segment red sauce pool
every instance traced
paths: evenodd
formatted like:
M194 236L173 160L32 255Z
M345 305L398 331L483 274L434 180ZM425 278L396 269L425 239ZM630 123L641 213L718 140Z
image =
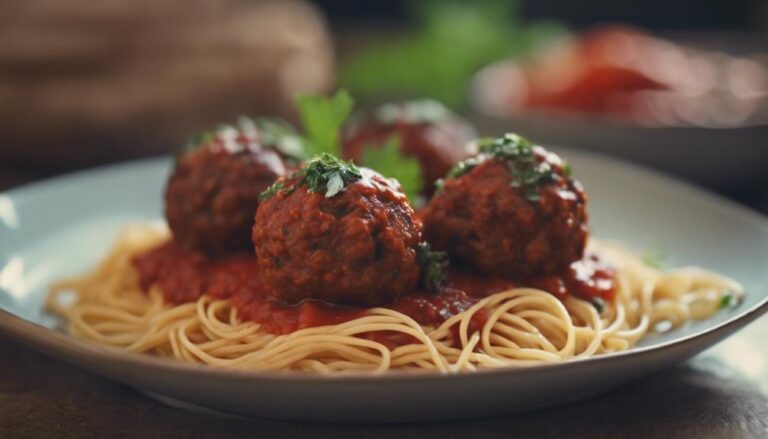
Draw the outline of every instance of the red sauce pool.
M334 306L320 301L307 300L298 305L289 306L273 301L269 287L261 281L255 256L249 254L235 255L215 262L201 254L181 249L171 241L134 257L133 263L139 275L140 287L146 291L153 285L159 286L167 302L177 304L195 301L204 294L219 298L231 298L241 317L261 324L265 331L276 334L285 334L304 328L345 322L361 316L363 309ZM614 270L595 255L588 255L572 264L564 273L530 279L512 280L481 275L460 267L449 270L447 286L439 293L416 292L401 296L397 301L382 306L406 314L422 325L436 326L453 316L466 310L486 296L514 287L527 286L544 289L562 300L572 294L588 300L599 298L610 302L615 294ZM406 343L408 336L382 333L370 336L393 346ZM487 317L482 310L473 317L471 329L480 329Z

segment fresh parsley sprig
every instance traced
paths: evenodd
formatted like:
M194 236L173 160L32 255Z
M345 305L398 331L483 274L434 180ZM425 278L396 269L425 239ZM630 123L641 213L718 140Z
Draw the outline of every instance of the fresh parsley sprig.
M352 183L362 178L360 170L352 161L346 162L330 154L325 153L315 156L306 162L304 166L300 171L303 176L302 183L305 183L310 191L315 193L320 192L325 192L325 197L329 198L339 193L344 189L345 185Z
M445 271L449 264L448 256L446 252L436 251L432 251L429 243L425 241L418 244L417 249L417 258L421 269L420 286L426 290L432 292L440 292L445 285L446 281Z
M534 145L528 140L514 133L508 133L499 138L484 142L479 145L480 152L505 160L513 177L512 186L523 188L527 199L534 202L539 200L540 196L538 189L541 185L553 181L553 171L551 165L545 161L537 161L534 152Z
M326 153L341 157L340 131L354 107L354 99L344 90L339 90L331 99L318 95L308 95L300 96L295 100L304 128L304 145L306 156L318 154Z
M549 162L537 159L534 153L534 145L528 140L514 133L508 133L498 138L481 138L476 141L480 154L459 163L452 168L445 177L447 179L459 177L469 172L484 161L490 158L496 158L505 161L513 178L511 186L523 189L526 197L529 201L536 202L540 199L539 189L541 185L554 181L554 170ZM563 172L566 178L570 178L570 166L564 164ZM437 181L438 191L442 190L443 180Z
M420 164L416 159L403 155L400 151L400 140L397 135L393 135L380 147L369 145L365 147L362 160L362 165L378 171L383 175L397 180L412 203L416 201L419 193L421 192L423 184L423 178Z
M354 106L354 99L344 90L339 90L332 98L316 95L300 96L295 100L304 126L303 145L306 156L321 154L329 154L339 157L343 156L340 135L343 126ZM388 177L397 179L410 200L414 202L423 185L423 180L419 163L415 159L405 156L400 150L399 138L393 137L380 147L376 146L369 146L363 151L362 164ZM420 102L412 112L417 112L419 117L438 117L440 105L434 102L428 103ZM332 184L338 186L338 179ZM396 108L394 103L390 108Z

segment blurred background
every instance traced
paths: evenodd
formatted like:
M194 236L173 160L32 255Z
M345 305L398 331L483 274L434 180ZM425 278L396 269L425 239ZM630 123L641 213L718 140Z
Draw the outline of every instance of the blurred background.
M585 149L631 160L709 188L768 213L768 3L764 0L655 0L616 2L593 0L366 1L346 0L98 0L0 0L0 190L67 171L118 161L173 152L193 134L242 115L278 115L297 123L293 97L309 93L329 93L340 87L349 90L362 110L393 101L417 98L433 98L464 117L484 136L513 129L541 143Z

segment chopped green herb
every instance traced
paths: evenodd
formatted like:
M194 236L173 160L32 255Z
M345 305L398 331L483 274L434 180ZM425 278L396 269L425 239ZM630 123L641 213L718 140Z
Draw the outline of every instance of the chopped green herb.
M322 96L310 95L300 96L295 100L304 126L304 131L305 148L307 155L326 153L341 156L341 149L339 139L341 127L351 112L355 102L346 91L340 90L331 99Z
M644 252L641 257L642 261L647 265L653 268L660 270L664 269L667 265L667 256L662 250L658 248L649 249Z
M435 292L440 292L445 285L446 280L445 271L449 264L447 252L431 251L430 243L422 242L417 245L417 256L421 270L421 276L420 283L421 287L428 291Z
M227 124L217 124L215 129L200 132L189 137L185 145L178 151L177 158L182 156L187 153L200 149L209 145L214 141L222 141L225 145L235 147L234 151L240 150L240 146L234 141L237 139L238 129L231 125ZM241 116L243 118L250 120L248 117Z
M400 151L400 142L397 136L393 134L381 147L377 147L369 145L365 148L363 156L362 165L378 171L384 176L396 179L400 184L404 192L413 203L422 189L423 183L423 179L420 164L416 159L403 155Z
M526 161L515 161L509 163L509 169L515 179L511 184L515 187L520 187L524 188L526 197L531 201L538 201L540 197L538 188L544 183L551 182L553 178L551 166L548 163L544 162L538 164L530 163Z
M446 175L446 178L456 178L461 176L471 171L471 170L483 161L477 157L473 157L457 163Z
M438 193L443 191L444 186L444 179L457 178L470 172L473 168L482 163L482 158L476 157L472 157L458 163L452 167L443 179L440 179L435 182L436 190Z
M498 138L485 138L478 141L478 147L481 152L489 154L499 158L510 159L521 159L533 161L533 144L528 140L519 135L512 133L508 133L503 136Z
M325 192L325 197L330 198L342 191L346 185L362 178L359 168L352 161L346 162L330 154L324 153L310 158L298 173L303 177L297 184L306 184L308 188L311 192Z
M733 294L729 293L724 293L720 300L719 309L724 309L729 307L733 304L734 300Z
M513 178L512 186L524 189L526 198L530 201L535 202L539 200L539 186L554 180L554 171L549 162L537 160L534 151L534 145L526 139L516 134L509 133L499 138L483 138L476 141L481 154L461 162L451 169L445 178L456 178L465 174L488 158L497 158L505 161ZM437 186L439 192L442 188L443 182L438 180ZM570 175L570 168L568 167L566 172Z
M288 176L287 180L296 180L289 188L281 181L275 182L259 195L260 201L266 200L284 190L288 193L294 192L298 186L305 185L312 193L325 192L325 197L329 198L343 191L345 186L362 178L360 170L352 161L346 162L332 155L323 153L315 156L306 161L302 168Z
M572 169L569 162L568 162L564 160L562 165L563 173L566 178L572 178Z
M591 301L592 304L600 315L605 309L605 302L602 298L598 297L594 297Z
M277 181L268 187L267 189L260 193L259 198L260 202L267 200L275 195L281 190L285 188L283 181Z
M526 198L530 201L535 202L539 200L539 187L543 184L553 181L553 170L549 162L537 160L534 153L534 145L528 140L516 134L508 133L501 137L479 144L479 148L481 152L506 161L513 178L512 186L524 188Z
M178 155L182 155L185 153L193 151L211 142L216 136L216 132L212 130L207 130L190 136L185 144L178 153Z

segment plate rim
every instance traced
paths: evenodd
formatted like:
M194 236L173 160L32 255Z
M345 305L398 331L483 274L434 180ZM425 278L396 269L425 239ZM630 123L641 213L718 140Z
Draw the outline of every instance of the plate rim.
M356 383L389 383L393 381L451 380L493 378L504 375L527 375L567 368L589 367L595 363L621 361L650 353L670 350L700 338L731 329L735 331L755 320L768 311L768 291L764 291L762 299L747 309L735 308L736 313L720 323L668 341L592 357L520 367L508 367L453 374L431 373L414 373L406 371L389 371L383 374L353 373L326 375L304 372L267 372L220 368L198 363L191 363L143 354L133 353L117 348L100 345L24 319L5 309L0 307L0 331L12 335L15 341L23 341L26 346L71 363L79 363L83 360L96 363L107 362L152 369L153 372L181 373L199 378L256 382L270 381L289 382L293 384L312 384L333 382ZM734 215L756 227L768 235L768 218L753 209L653 169L597 153L573 148L554 146L559 151L567 151L565 155L577 155L587 160L598 162L599 166L609 166L631 174L653 177L653 184L672 184L671 189L679 193L692 194L696 200L708 207ZM172 164L172 156L164 155L115 163L72 172L22 185L0 193L0 197L21 198L35 195L58 183L70 183L83 179L91 179L117 172L128 172L135 168Z

